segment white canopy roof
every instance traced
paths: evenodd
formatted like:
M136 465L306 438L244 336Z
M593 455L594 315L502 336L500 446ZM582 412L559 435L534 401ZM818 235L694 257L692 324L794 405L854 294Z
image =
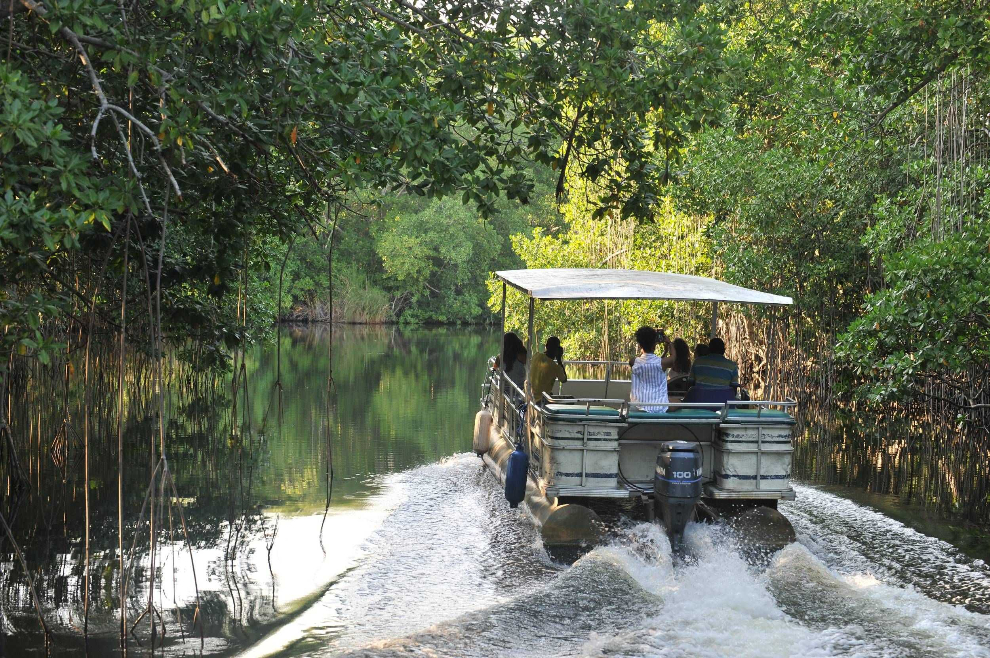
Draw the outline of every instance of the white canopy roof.
M792 305L792 298L748 289L706 277L639 270L558 268L497 271L496 276L533 298L546 300L611 299L648 299L723 302L768 305Z

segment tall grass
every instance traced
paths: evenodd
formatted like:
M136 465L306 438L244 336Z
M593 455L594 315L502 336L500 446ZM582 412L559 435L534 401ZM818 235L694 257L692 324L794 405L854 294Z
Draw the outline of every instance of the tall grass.
M308 295L283 314L283 320L291 321L366 324L385 324L394 318L393 301L388 293L370 284L367 280L357 281L343 277L335 282L332 309L328 296L313 294Z

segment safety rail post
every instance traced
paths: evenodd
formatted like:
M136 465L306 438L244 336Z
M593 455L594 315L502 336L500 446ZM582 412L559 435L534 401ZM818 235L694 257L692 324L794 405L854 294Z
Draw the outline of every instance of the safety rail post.
M756 488L761 490L763 482L763 426L758 423L756 425ZM757 418L759 418L760 413L758 410L756 413Z
M581 486L585 488L586 484L587 458L588 438L588 425L587 421L583 425L583 437L582 444L583 446L581 458Z

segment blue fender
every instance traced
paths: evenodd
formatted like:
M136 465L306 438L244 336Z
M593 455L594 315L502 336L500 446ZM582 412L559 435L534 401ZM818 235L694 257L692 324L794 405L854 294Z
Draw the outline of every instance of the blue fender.
M509 502L511 508L516 508L525 497L527 480L529 459L523 448L521 443L517 443L515 449L509 457L506 469L505 484L505 497Z

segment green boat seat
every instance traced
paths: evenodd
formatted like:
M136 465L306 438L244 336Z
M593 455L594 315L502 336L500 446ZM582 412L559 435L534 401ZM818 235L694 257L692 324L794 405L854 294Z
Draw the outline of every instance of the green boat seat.
M674 421L691 419L692 420L711 420L717 422L719 419L719 414L713 411L702 409L685 408L661 413L656 413L641 411L630 411L629 416L630 419L652 420L669 420Z
M596 420L603 421L615 420L616 421L621 420L618 410L610 407L604 406L593 405L589 408L584 405L580 405L556 404L553 403L544 405L543 409L548 413L548 415L556 420L572 420L577 421L586 419L592 417Z
M781 410L765 409L750 409L730 408L726 415L726 421L729 422L751 424L761 423L782 424L794 424L795 420L792 416Z

